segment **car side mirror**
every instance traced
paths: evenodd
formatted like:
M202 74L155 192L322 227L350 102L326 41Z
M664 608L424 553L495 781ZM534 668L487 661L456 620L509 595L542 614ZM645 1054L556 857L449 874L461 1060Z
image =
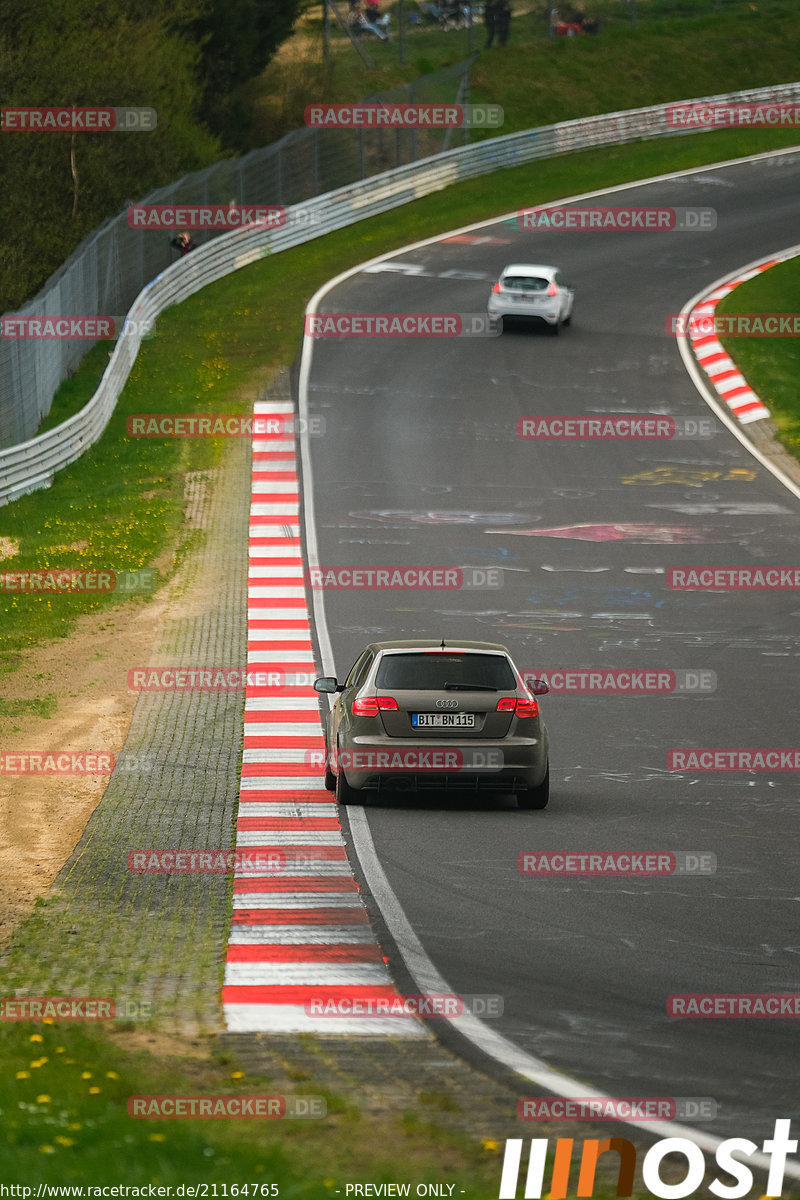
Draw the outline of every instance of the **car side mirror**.
M344 684L339 684L335 676L318 677L314 682L313 687L317 692L328 693L335 693L343 690Z
M529 681L527 685L529 690L535 695L544 695L549 693L550 691L548 684L543 680L537 678Z

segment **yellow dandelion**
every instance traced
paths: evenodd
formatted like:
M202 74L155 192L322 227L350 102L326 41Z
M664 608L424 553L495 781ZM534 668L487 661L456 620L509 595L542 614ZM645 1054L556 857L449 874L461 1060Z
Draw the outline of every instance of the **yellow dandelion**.
M17 1080L30 1078L30 1072L22 1070L24 1071L18 1071L15 1076Z
M113 1071L106 1071L106 1077L113 1080L119 1079L119 1075Z
M42 1023L46 1025L50 1025L54 1024L54 1019L52 1018L42 1018Z
M323 1185L328 1188L332 1188L335 1184L336 1180L327 1178L323 1180Z
M89 1089L89 1094L92 1095L101 1094L102 1089L96 1086L94 1086Z
M54 1146L47 1144L39 1146L40 1153L45 1154L52 1154L56 1152Z
M54 1141L60 1145L67 1147L73 1146L75 1143L74 1139L69 1138L59 1135L54 1138Z
M239 1079L244 1078L244 1072L240 1071L236 1071L231 1074L231 1079Z
M35 1043L39 1043L43 1042L43 1037L39 1034L32 1034L29 1039L30 1042Z
M482 1145L485 1150L490 1151L496 1151L499 1145L497 1141L493 1139L484 1138L482 1141Z
M161 1133L153 1133L148 1135L148 1140L152 1142L166 1142L166 1135Z
M93 1077L91 1072L85 1071L81 1074L81 1079L90 1079Z
M58 1055L59 1054L65 1053L65 1047L61 1046L57 1046L55 1051Z
M51 1102L51 1098L48 1094L44 1094L37 1096L36 1101L39 1104L46 1104Z
M36 1060L31 1061L29 1065L32 1068L39 1068L49 1061L47 1057L43 1057Z

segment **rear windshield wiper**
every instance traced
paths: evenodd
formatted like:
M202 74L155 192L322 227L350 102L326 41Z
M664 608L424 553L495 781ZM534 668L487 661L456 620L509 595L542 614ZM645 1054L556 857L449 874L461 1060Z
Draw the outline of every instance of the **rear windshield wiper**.
M485 691L498 692L498 688L486 685L474 685L459 683L445 682L443 686L444 690L458 690L481 691Z

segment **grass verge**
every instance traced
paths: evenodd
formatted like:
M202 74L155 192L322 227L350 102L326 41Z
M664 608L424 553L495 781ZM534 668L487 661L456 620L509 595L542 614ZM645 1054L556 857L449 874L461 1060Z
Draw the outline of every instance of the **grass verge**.
M413 1177L421 1182L446 1177L476 1198L497 1195L497 1155L462 1136L433 1139L423 1123L403 1121L402 1114L386 1120L382 1136L354 1105L314 1090L313 1080L303 1082L296 1095L322 1095L328 1115L321 1119L136 1119L127 1114L130 1096L279 1095L268 1078L248 1076L220 1049L212 1058L157 1058L150 1053L123 1049L98 1028L25 1022L0 1026L0 1049L5 1067L0 1077L4 1182L158 1185L204 1183L210 1196L237 1194L213 1190L212 1185L249 1185L238 1195L267 1196L296 1197L333 1195L338 1179L364 1178L374 1182ZM435 1105L421 1105L435 1116Z

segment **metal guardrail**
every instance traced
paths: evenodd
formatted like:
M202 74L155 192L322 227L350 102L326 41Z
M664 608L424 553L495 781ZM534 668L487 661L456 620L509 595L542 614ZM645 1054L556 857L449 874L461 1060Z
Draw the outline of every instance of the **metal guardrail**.
M667 110L673 104L800 102L800 82L671 103L568 121L496 138L441 153L315 197L287 210L287 222L282 228L246 227L220 236L164 270L140 292L127 316L136 324L124 328L94 396L79 413L47 433L0 452L0 506L34 489L51 485L54 473L73 462L102 435L136 358L142 338L142 323L153 322L161 312L219 279L266 256L280 252L467 179L576 150L677 134L667 123Z

